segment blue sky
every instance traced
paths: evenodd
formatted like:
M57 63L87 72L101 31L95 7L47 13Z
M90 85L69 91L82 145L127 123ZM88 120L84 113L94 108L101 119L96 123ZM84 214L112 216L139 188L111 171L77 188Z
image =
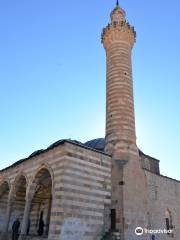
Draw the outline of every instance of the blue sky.
M102 28L108 23L110 12L115 5L115 1L96 0L86 1L78 0L74 1L44 0L7 0L0 3L0 106L1 113L0 128L0 168L4 168L14 162L31 154L35 150L45 148L52 143L62 138L76 139L83 142L98 137L103 137L105 132L105 53L100 40ZM129 22L134 25L137 32L137 41L133 50L133 70L137 136L137 142L140 149L146 153L161 160L161 173L180 180L180 157L179 153L180 145L180 64L179 58L180 54L180 32L179 28L180 20L179 10L180 4L178 0L171 2L167 1L121 0L120 4L126 11Z

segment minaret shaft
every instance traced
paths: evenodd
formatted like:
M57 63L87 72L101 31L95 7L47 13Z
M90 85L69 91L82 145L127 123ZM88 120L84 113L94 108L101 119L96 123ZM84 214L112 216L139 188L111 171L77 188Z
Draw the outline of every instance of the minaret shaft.
M134 150L136 145L135 122L134 110L133 87L132 75L131 52L135 39L135 35L134 28L127 23L125 19L125 12L118 6L111 12L111 22L103 31L102 37L102 41L106 51L106 63L107 67L106 82L106 137L106 152L110 154L115 158L121 159L128 158L129 153Z
M134 106L133 93L132 74L131 63L131 49L129 45L122 42L117 42L119 43L112 44L110 48L107 51L107 85L106 87L107 91L106 96L107 100L106 105L107 103L106 112L106 144L115 144L121 141L123 141L128 144L135 144L136 140L135 133Z

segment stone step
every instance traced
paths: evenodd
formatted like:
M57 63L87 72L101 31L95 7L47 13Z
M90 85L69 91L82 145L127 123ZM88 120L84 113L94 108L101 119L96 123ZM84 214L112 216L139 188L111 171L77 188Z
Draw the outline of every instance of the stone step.
M25 236L24 235L23 240L32 240L30 239L35 240L45 240L46 239L47 240L48 239L46 235L46 238L45 236L39 237L41 236ZM0 233L0 240L12 240L12 233L8 233L6 234ZM19 239L22 239L20 236Z
M32 240L30 239L35 240L43 240L47 239L47 237L43 237L42 235L42 237L38 236L26 236L26 238L24 239L28 240Z

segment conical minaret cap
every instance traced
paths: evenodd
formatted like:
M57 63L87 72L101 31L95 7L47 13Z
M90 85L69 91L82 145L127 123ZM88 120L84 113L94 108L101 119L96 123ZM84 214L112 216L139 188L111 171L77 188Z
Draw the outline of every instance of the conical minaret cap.
M116 22L125 21L125 18L126 14L124 10L120 7L119 2L118 0L116 3L116 7L112 10L110 17L111 15L111 22Z

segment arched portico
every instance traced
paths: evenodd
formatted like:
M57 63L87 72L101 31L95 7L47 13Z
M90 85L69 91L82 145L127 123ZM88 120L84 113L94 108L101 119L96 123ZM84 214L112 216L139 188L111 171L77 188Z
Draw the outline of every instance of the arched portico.
M11 231L13 222L14 222L16 218L19 218L21 224L22 222L25 206L26 196L26 192L27 184L26 177L23 175L19 175L15 180L14 185L13 183L13 188L11 196L9 196L11 201L12 206L11 207L11 214L9 224L9 231Z
M25 236L28 235L33 237L39 235L44 237L48 237L51 210L52 194L52 187L53 183L50 171L45 167L41 167L35 175L30 186L29 185L28 191L26 195L26 205L23 218L21 233L21 238L19 239L24 239Z
M30 233L35 234L41 234L45 236L48 236L49 227L50 219L51 206L52 196L52 181L50 173L48 169L44 168L42 168L36 175L34 180L33 185L35 188L34 196L33 196L30 215L31 222L31 226ZM42 228L43 223L44 223L44 227Z
M0 184L0 232L3 232L5 225L6 214L7 212L8 198L10 190L9 182L5 181Z

